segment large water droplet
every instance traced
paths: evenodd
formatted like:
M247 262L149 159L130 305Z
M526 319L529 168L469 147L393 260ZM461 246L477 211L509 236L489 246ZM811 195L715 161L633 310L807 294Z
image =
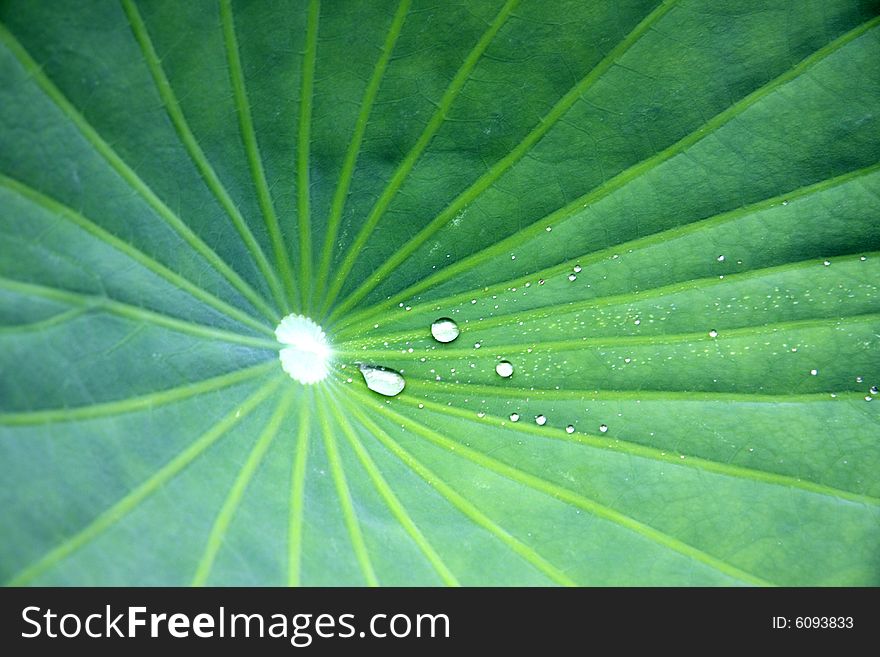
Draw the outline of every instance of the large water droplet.
M542 415L539 415L535 417L535 422L540 426L542 426L546 424L547 420L546 416Z
M359 368L368 388L382 395L392 397L397 395L405 388L405 381L402 375L396 371L381 366L360 364Z
M506 360L502 360L497 363L495 369L497 374L503 378L508 378L513 375L514 369L513 364Z
M431 333L435 340L442 343L448 343L453 341L459 336L460 332L458 325L452 319L444 317L434 321L431 326Z

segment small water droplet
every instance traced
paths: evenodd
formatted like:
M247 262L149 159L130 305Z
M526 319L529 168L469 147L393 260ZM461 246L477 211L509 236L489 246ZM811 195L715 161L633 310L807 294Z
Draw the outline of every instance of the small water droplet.
M496 373L503 378L508 378L513 375L514 369L513 364L506 360L502 360L497 363L495 369Z
M575 429L574 425L568 424L565 429L566 433L570 434L574 433Z
M391 397L398 395L405 388L405 381L402 375L397 371L380 366L360 364L359 368L368 388L380 394Z
M880 394L880 388L877 387L879 386L872 386L869 390L869 392L873 395L875 395Z
M873 397L868 395L866 395L864 399L869 402L872 401Z
M472 299L470 303L472 304L476 304L477 303L477 299Z
M817 376L818 374L818 369L814 369L816 368L810 370L810 374L813 376Z
M568 280L573 282L574 281L578 278L577 277L574 273L568 275Z
M709 331L708 335L712 338L716 338L718 335L718 331L713 329Z
M573 268L573 270L575 273L579 273L582 271L582 267L578 264L576 264Z
M431 326L431 333L435 340L442 343L448 343L453 341L460 335L460 330L456 322L449 318L443 317L434 321Z
M545 284L545 280L543 279L539 279L538 283L539 285L543 285Z
M480 342L476 342L474 345L474 349L478 349L481 348L481 344Z
M477 413L477 416L480 418L484 418L486 414L485 412L481 411Z
M520 418L519 414L514 412L510 414L509 418L511 422L518 422Z
M535 422L540 426L542 426L546 424L547 420L546 416L542 415L539 415L535 417Z
M607 432L608 428L608 426L604 424L601 424L599 428L600 432L604 433Z
M545 228L546 232L551 232L552 230L552 226L548 226Z
M824 266L830 266L831 262L828 260L824 260L823 263Z
M863 381L863 377L861 376L857 376L855 380L858 383L862 383Z
M717 256L717 262L721 262L725 261L725 257L724 255L721 255Z

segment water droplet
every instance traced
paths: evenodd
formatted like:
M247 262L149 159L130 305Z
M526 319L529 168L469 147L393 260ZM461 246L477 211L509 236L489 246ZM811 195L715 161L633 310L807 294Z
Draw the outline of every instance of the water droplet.
M578 264L576 264L573 268L573 270L575 273L579 273L582 271L582 267Z
M480 342L476 342L474 345L474 349L478 349L481 348L481 344Z
M386 396L392 397L397 395L405 388L405 381L402 375L396 371L381 366L360 364L359 368L368 388L373 391Z
M863 381L863 377L861 376L857 376L855 380L858 383L862 383Z
M545 280L543 279L539 279L538 283L539 285L543 285L545 284Z
M495 369L496 373L503 378L508 378L513 375L514 369L513 364L506 360L502 360L497 363Z
M485 412L481 411L477 413L477 416L480 418L484 418L486 414Z
M573 282L574 281L578 278L577 277L574 273L568 275L568 280Z
M472 299L470 303L472 304L476 304L477 303L477 299Z
M869 396L865 396L864 400L869 402L872 401L873 397L868 395Z
M516 255L511 255L511 260L515 260L516 259Z
M575 429L574 425L568 424L565 429L566 433L570 434L574 433Z
M872 386L869 390L869 392L873 395L875 395L880 394L880 388L877 387L879 386Z
M514 412L510 414L509 418L511 422L518 422L520 418L519 414Z
M818 374L818 369L812 369L811 368L810 373L812 376L817 376Z
M542 426L546 424L547 420L547 418L543 415L539 415L535 417L535 422L540 426Z
M460 332L459 328L455 321L449 318L443 317L434 321L431 326L431 333L435 340L442 343L448 343L453 341L459 336Z
M824 266L830 266L831 262L828 260L824 260L823 263Z
M712 338L716 338L718 335L718 331L713 329L709 331L708 335Z
M600 432L604 433L607 432L608 428L608 426L604 424L601 424L599 428Z
M721 262L725 261L725 257L724 255L720 255L717 257L717 261L720 262Z

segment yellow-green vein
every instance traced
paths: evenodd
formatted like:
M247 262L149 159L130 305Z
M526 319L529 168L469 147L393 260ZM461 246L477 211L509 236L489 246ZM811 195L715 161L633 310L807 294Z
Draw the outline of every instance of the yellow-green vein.
M262 321L222 300L164 265L148 255L98 225L80 213L52 198L16 180L0 174L0 185L18 194L29 201L70 222L147 269L193 297L235 320L253 329L269 335L274 335L273 330Z
M335 308L331 321L355 305L384 280L404 261L458 214L464 208L471 203L515 165L568 111L583 95L596 82L646 33L674 6L677 0L664 0L652 11L595 66L560 99L526 136L523 140L466 189L459 194L428 224L393 253L382 265Z
M511 424L504 418L489 414L477 415L474 411L442 404L425 399L400 398L398 402L410 407L422 407L427 410L462 419L482 425L497 427L505 426L508 430L606 451L614 452L665 463L678 467L684 467L735 478L802 490L816 494L874 506L880 506L880 499L867 495L856 493L799 477L794 477L764 470L740 466L673 451L668 452L624 439L580 432L571 434L560 428L543 427L526 423ZM421 382L424 389L431 382ZM421 387L413 382L410 387ZM825 400L830 401L827 395L822 395ZM463 386L469 390L473 386Z
M300 398L299 415L299 421L296 445L291 475L290 500L288 523L288 586L301 586L301 560L303 533L305 479L309 445L310 411L314 403L314 395L310 386Z
M512 535L496 523L472 503L461 495L396 442L391 436L374 422L355 404L343 397L343 403L348 409L373 435L386 448L430 486L434 489L468 519L488 532L530 565L556 583L565 586L578 585L562 571L544 558L535 550Z
M319 398L318 412L326 453L343 514L344 521L351 541L352 547L366 583L370 586L375 586L379 585L364 539L347 482L333 429L330 425L327 398L322 394Z
M305 50L303 57L301 84L300 111L298 124L297 159L297 200L301 295L304 312L310 312L312 277L312 263L309 162L311 136L310 132L312 111L314 76L316 62L320 0L310 0L307 17L307 28Z
M21 586L31 582L96 538L132 511L141 503L179 473L227 433L273 393L280 382L280 378L266 384L248 398L239 406L224 417L146 480L132 490L116 503L96 517L92 522L51 550L41 558L24 569L7 582L7 586Z
M642 536L662 547L671 550L705 565L731 578L753 585L773 585L766 580L740 568L627 515L564 487L521 470L448 438L410 417L402 415L371 398L362 391L353 388L356 394L368 402L370 407L397 423L402 423L414 432L452 454L525 486L588 512L599 518Z
M249 284L213 250L173 211L155 193L100 135L48 77L30 55L4 25L0 24L0 40L13 54L31 78L67 117L83 136L133 190L139 194L165 223L170 227L252 304L254 308L272 322L277 321L277 312L267 303L266 299Z
M400 0L397 10L391 22L383 47L363 96L351 141L345 155L339 178L332 201L316 281L316 292L322 296L326 291L326 285L332 260L334 244L338 234L340 223L358 156L371 112L386 68L410 7L411 0Z
M530 341L504 345L493 345L482 352L479 357L490 358L487 353L496 354L542 353L577 350L594 347L665 345L694 342L716 343L745 336L764 335L770 333L780 333L791 330L828 327L846 324L875 322L880 320L880 313L867 313L843 317L797 320L729 329L715 337L704 331L692 333L583 337L575 339ZM429 345L428 349L419 352L429 361L475 357L474 348L430 349L435 345ZM334 353L351 358L386 358L395 353L393 349L351 349L336 348Z
M447 113L487 47L515 9L520 0L507 0L493 21L463 62L438 104L437 108L418 139L411 149L403 159L365 220L337 270L332 283L325 295L324 303L320 311L322 315L328 311L338 295L358 256L399 189L443 123Z
M331 410L348 441L371 480L375 488L399 523L415 543L435 570L442 581L448 586L459 586L459 582L415 523L364 447L347 418L339 410L339 398L331 394L335 402L331 406Z
M880 171L880 164L875 164L781 194L738 209L672 228L650 235L607 247L526 275L448 296L424 301L425 305L438 306L448 306L468 301L475 296L483 297L502 293L512 288L519 288L542 279L548 280L569 273L574 259L586 270L590 266L621 253L629 253L663 244L697 232L711 229L794 201L868 177ZM335 335L343 335L366 326L373 317L402 302L408 301L422 290L411 286L386 300L350 314L335 323ZM642 298L653 290L641 290L633 293L612 296L615 303L626 298ZM448 279L447 268L430 278L435 281L429 285L439 284ZM658 290L672 289L676 284L683 289L691 284L687 281L653 289ZM741 280L752 272L727 276L725 280ZM592 304L606 297L598 297L582 302L586 304ZM801 263L790 263L779 267L796 266ZM710 282L723 283L717 277ZM417 313L418 305L412 304Z
M55 408L20 412L0 413L0 426L22 426L87 420L120 415L159 407L188 399L203 394L231 387L258 377L278 367L277 362L271 361L193 383L119 400L69 408Z
M192 582L192 586L203 586L206 582L230 524L246 490L278 432L289 411L294 398L295 388L290 387L281 397L272 415L254 445L239 472L216 518L206 543L205 548L196 568Z
M231 84L235 101L241 134L257 195L258 202L271 241L275 262L288 295L288 302L285 306L296 305L296 291L291 265L269 189L255 132L245 85L243 69L241 64L231 4L231 0L222 0L220 6L220 14Z
M53 288L0 277L0 288L24 294L28 294L67 303L74 305L107 312L123 317L149 323L181 333L263 349L278 350L279 344L275 341L264 338L245 335L192 322L104 297L81 294L57 288Z
M159 57L155 50L149 32L137 7L133 0L122 0L123 7L169 117L180 139L207 185L231 219L245 246L251 254L256 265L265 279L280 310L289 311L288 302L285 297L279 280L237 206L229 194L192 132L184 115L172 86L166 75Z

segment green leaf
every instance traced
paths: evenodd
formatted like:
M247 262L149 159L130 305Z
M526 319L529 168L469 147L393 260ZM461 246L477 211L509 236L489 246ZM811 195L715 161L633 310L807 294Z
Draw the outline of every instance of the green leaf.
M880 382L880 229L880 22L868 0L780 2L509 0L430 4L419 0L223 2L58 3L11 0L0 4L0 514L0 581L10 584L145 585L880 585L880 402L870 403ZM328 379L304 386L282 371L274 328L289 313L305 314L324 328L334 352ZM394 399L370 392L357 370L362 363L401 371L407 387ZM461 336L448 344L432 339L430 325L443 316L457 321ZM495 373L501 359L513 364L512 377Z

